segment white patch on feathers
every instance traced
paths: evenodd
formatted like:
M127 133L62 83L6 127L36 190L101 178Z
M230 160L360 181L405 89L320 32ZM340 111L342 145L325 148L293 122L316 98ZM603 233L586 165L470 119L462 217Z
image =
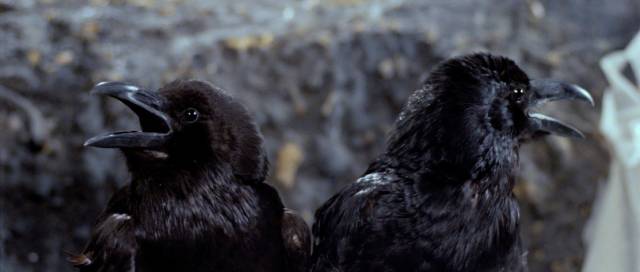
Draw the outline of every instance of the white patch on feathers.
M367 175L358 179L356 182L358 184L362 184L364 187L353 196L356 196L363 195L368 193L374 190L377 186L387 184L389 181L385 176L379 173L375 172Z
M121 213L123 214L117 213L115 213L110 216L115 220L120 221L128 220L132 218L127 214Z

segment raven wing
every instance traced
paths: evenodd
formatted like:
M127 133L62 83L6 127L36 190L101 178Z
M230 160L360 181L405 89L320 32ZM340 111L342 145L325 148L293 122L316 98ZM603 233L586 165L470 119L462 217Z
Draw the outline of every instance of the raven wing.
M282 242L283 255L282 256L285 267L284 271L289 272L307 272L311 253L311 233L309 227L303 219L292 210L285 208L279 195L276 189L267 183L261 183L254 185L261 198L266 200L263 208L270 211L269 214L274 215L275 225L280 229L277 229L280 235L277 240ZM261 235L272 233L265 230Z
M383 217L388 213L378 202L392 192L393 180L398 177L392 174L372 172L360 178L356 182L349 185L329 200L317 210L313 227L314 243L313 241L312 271L349 271L343 265L348 262L358 262L353 258L361 252L357 247L369 243L372 238L369 234L375 223L377 217ZM375 260L366 260L371 266Z
M304 272L308 271L308 267L311 250L311 233L305 221L293 211L285 208L282 221L282 236L285 250L287 271L290 272Z
M89 242L81 254L70 254L68 261L82 272L91 272L98 271L102 272L129 271L135 271L135 258L137 246L135 239L133 226L131 217L128 213L128 203L129 187L124 187L115 194L110 200L105 210L99 217L95 226Z

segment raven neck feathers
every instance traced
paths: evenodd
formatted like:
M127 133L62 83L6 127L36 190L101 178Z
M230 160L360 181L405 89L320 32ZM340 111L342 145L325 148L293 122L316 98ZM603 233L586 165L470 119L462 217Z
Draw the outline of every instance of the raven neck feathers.
M431 183L458 184L468 180L497 180L502 176L508 176L512 174L518 160L518 141L506 134L496 132L491 126L480 109L476 107L470 107L462 110L455 107L444 108L450 104L445 96L439 95L437 91L427 86L413 94L397 121L388 141L386 152L371 166L369 172L381 168L389 167L398 169L416 180Z
M189 240L196 239L213 229L218 229L226 236L233 237L249 231L250 223L258 216L255 208L258 200L253 193L254 189L250 186L236 181L231 174L231 170L218 167L199 167L151 176L133 176L132 185L132 203L133 217L137 218L145 231L145 239L160 240L164 237L174 237L184 235L183 239Z

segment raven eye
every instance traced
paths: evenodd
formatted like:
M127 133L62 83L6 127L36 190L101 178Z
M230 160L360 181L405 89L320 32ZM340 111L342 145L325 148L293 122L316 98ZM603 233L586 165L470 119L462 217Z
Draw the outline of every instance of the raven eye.
M511 98L518 103L524 102L523 101L525 97L525 89L521 88L516 88L514 89L513 89L511 94Z
M182 117L182 120L187 123L192 123L197 121L199 117L199 113L196 109L192 108L188 108L190 109L185 110Z

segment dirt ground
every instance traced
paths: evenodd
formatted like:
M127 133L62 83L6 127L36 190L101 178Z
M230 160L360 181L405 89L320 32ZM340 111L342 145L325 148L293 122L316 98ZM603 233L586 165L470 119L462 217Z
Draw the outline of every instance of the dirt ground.
M448 57L468 52L489 51L516 59L529 74L538 77L552 77L577 83L590 90L598 102L607 84L597 63L603 54L623 47L640 27L640 3L636 0L491 0L371 1L363 0L211 1L160 0L22 1L0 0L0 191L0 271L72 271L65 262L63 251L80 251L89 234L91 224L113 191L128 180L122 157L117 151L82 148L86 138L109 130L137 128L135 116L119 103L88 95L91 87L99 81L122 80L154 89L176 78L192 77L209 80L241 99L254 114L265 136L272 167L269 181L279 187L289 206L300 211L310 223L314 209L345 184L359 176L384 145L385 135L408 95L435 63ZM607 145L598 131L599 105L596 110L571 103L553 103L546 111L581 128L588 138L580 141L551 137L528 145L521 150L521 173L516 191L522 208L522 230L529 253L530 271L579 271L584 255L582 233L597 191L607 176L608 158Z

